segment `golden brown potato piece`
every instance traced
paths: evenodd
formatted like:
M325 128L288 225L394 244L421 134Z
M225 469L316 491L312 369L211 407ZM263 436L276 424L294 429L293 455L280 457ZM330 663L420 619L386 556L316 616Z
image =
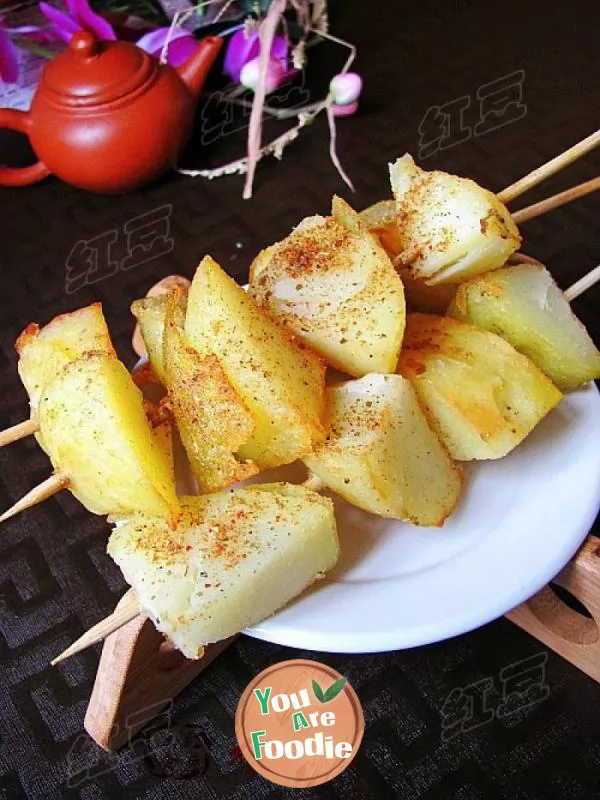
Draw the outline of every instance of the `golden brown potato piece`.
M257 424L255 432L236 454L239 458L253 461L262 469L289 463L311 451L326 436L322 420L324 409L324 364L320 357L296 341L291 334L257 306L251 297L210 258L206 257L199 266L190 289L185 326L186 339L204 357L211 355L216 356L229 381L249 409Z
M44 388L60 371L65 365L91 351L103 352L114 356L115 353L100 303L95 303L77 310L60 315L41 328L36 323L30 323L20 335L15 343L15 347L19 355L18 372L30 398L32 416L35 417L40 396Z
M410 267L403 267L402 264L396 267L403 284L407 311L415 311L444 314L447 310L454 297L457 285L449 284L430 286L421 278L416 277ZM370 232L376 235L395 266L397 257L403 251L403 240L398 225L398 217L395 200L385 200L372 205L360 213L361 221L366 225Z
M459 497L462 483L462 470L456 467L428 424L409 381L398 375L372 375L327 388L329 433L326 441L304 460L309 469L332 490L354 505L381 516L400 519L424 526L440 526L455 507Z
M148 298L157 297L161 295L168 294L175 288L181 289L183 295L187 295L191 281L180 275L170 275L162 279L152 286L145 296ZM141 357L148 355L147 348L145 343L138 323L136 325L132 339L132 346L135 353Z
M252 264L250 274L250 292L257 302L279 319L302 340L325 358L329 364L351 375L361 376L369 372L391 373L395 368L403 335L405 311L403 286L389 258L375 236L370 234L358 215L340 198L334 196L331 217L314 216L306 219L285 239L261 252Z
M170 474L175 484L174 444L173 439L173 427L174 425L171 412L161 403L156 403L144 397L143 402L145 413L155 438L157 445L170 467Z
M397 371L411 380L431 426L446 446L452 457L458 460L491 459L504 456L520 443L549 411L557 405L563 395L536 366L501 338L491 333L446 317L411 313L407 319L407 329Z
M498 334L531 360L563 391L575 390L592 380L600 378L600 354L585 328L573 313L568 302L548 271L541 265L525 263L491 272L460 285L455 300L448 313L452 316Z
M49 456L55 469L69 478L69 488L87 509L97 514L126 517L136 513L161 516L173 523L179 511L179 502L176 496L172 466L163 449L159 446L147 419L141 394L125 367L113 356L102 353L89 353L65 366L44 390L38 406L40 429Z
M279 483L254 486L197 497L182 497L182 514L178 526L172 530L160 519L134 519L114 530L109 540L108 551L138 595L142 609L188 658L199 658L205 644L222 640L269 617L335 566L339 556L339 546L332 501L304 487Z
M217 491L258 473L256 464L236 459L236 452L253 434L256 424L250 412L231 385L216 356L201 357L186 341L183 330L185 315L180 302L180 295L177 291L168 296L165 321L163 361L165 381L168 391L169 404L173 412L181 438L201 493Z
M457 284L441 284L430 286L422 279L415 277L410 268L399 268L398 272L403 282L408 312L418 312L438 314L445 314L456 293Z
M391 199L378 202L360 212L360 219L370 232L376 236L393 263L396 257L403 249L403 241L398 228L398 218L395 201Z
M399 230L402 238L402 247L396 259L397 266L410 267L415 277L424 279L431 285L442 283L458 283L468 278L503 266L509 257L520 246L521 238L509 211L494 194L478 186L475 182L439 171L426 172L417 166L410 155L406 154L390 166L390 178L397 209Z
M131 312L136 317L151 367L160 383L165 384L165 379L163 359L163 340L167 303L167 295L148 297L134 301L131 306Z

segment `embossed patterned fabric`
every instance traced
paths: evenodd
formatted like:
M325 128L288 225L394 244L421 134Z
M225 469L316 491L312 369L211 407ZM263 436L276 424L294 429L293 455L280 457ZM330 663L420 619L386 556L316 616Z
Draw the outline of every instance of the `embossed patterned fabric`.
M121 574L104 552L108 528L65 492L2 525L0 536L0 798L178 798L401 798L405 800L589 800L600 797L600 687L504 619L448 642L404 652L356 657L305 653L241 637L148 728L117 756L106 756L83 733L83 719L98 662L99 648L92 649L52 669L48 660L112 609L125 589ZM27 415L26 397L17 377L13 339L29 320L40 321L95 300L102 301L121 358L132 365L130 302L168 272L190 276L203 253L209 252L242 283L256 251L287 233L304 215L327 212L332 193L339 192L359 209L388 194L386 162L408 150L428 168L445 168L499 190L598 127L600 116L599 4L594 0L563 3L474 0L382 0L378 3L331 2L332 31L360 46L357 65L366 85L359 115L338 121L339 154L358 191L351 197L328 160L326 122L321 119L290 147L281 164L268 159L259 165L253 201L242 201L239 176L206 183L173 175L140 192L115 199L86 194L53 180L23 190L0 189L1 268L0 428L16 423ZM320 658L350 678L364 706L366 724L365 740L352 766L332 783L313 790L283 790L255 775L236 749L233 720L237 701L250 678L271 663L296 656ZM564 288L600 262L599 199L591 196L524 225L525 251L546 263ZM48 460L31 439L0 450L0 507L4 509L49 474ZM201 114L185 163L198 166L240 155L243 142L224 108ZM321 89L345 57L338 48L326 44L311 51L309 75L298 102ZM599 174L600 155L597 151L529 194L523 205ZM599 286L576 301L576 310L600 342ZM0 161L26 157L17 136L0 134Z

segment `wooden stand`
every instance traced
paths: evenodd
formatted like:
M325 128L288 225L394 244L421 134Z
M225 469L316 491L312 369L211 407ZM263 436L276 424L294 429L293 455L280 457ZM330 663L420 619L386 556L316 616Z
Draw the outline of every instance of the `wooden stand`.
M140 616L109 636L105 641L95 683L85 719L85 727L90 736L104 749L113 751L124 745L217 657L236 637L208 647L202 660L189 660L171 646L149 621ZM530 600L505 615L513 622L559 654L594 679L600 681L600 538L590 535L576 555L554 580L588 609L593 618L587 617L570 608L547 585Z
M238 637L233 637L208 647L201 659L189 660L171 645L150 621L140 616L112 634L105 640L95 682L84 722L85 729L98 745L113 752L125 744L153 718L157 715L198 675Z
M592 614L590 618L572 609L557 596L550 586L545 587L525 603L508 613L506 617L594 679L600 683L600 538L590 534L578 552L556 577L553 582L573 595Z

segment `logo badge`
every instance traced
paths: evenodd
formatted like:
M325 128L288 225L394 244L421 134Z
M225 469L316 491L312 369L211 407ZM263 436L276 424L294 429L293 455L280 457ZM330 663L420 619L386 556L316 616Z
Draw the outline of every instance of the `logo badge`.
M235 724L236 734L241 751L253 769L273 783L294 788L317 786L330 781L346 769L358 751L364 732L364 718L359 699L347 679L327 665L311 660L289 660L269 667L252 680L244 692L238 705Z

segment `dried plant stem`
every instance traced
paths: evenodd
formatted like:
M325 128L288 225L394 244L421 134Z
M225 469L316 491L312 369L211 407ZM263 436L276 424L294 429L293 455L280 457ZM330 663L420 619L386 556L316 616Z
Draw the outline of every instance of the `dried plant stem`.
M320 111L327 105L324 100L313 113L307 114L300 113L298 124L275 139L267 145L261 148L257 157L257 162L266 156L273 154L276 158L281 159L285 147L298 138L300 131L311 123ZM248 157L243 157L217 168L204 170L189 170L178 168L176 172L192 177L202 177L210 180L230 174L245 174L248 167Z
M289 108L275 109L265 104L263 107L263 112L268 114L274 118L281 121L297 117L300 113L307 114L317 111L321 111L324 106L324 101L322 100L317 102L297 108ZM245 108L252 108L253 102L242 98L237 98L230 96L226 96L227 101L235 105Z
M248 131L247 162L246 179L243 192L243 198L248 199L252 197L253 182L256 165L259 159L261 148L262 124L262 114L266 93L267 73L271 49L277 26L285 10L287 0L273 0L265 18L259 28L260 51L259 60L259 77L256 89L251 113Z
M354 185L344 170L337 154L336 143L337 138L334 114L332 106L328 104L327 111L327 116L330 134L330 141L329 152L331 160L341 177L353 192L355 191Z

